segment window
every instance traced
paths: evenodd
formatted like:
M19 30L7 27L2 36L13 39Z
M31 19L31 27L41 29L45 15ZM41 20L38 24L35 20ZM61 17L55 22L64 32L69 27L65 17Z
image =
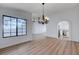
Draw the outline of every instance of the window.
M26 33L26 24L25 20L19 19L18 20L18 35L25 35Z
M3 15L3 37L9 37L13 36L26 35L26 20L24 19L14 17L10 16Z
M10 30L11 37L12 36L16 36L16 18L9 18L11 19L10 24L11 22L10 27L11 32Z
M4 37L10 36L10 18L8 17L4 17Z

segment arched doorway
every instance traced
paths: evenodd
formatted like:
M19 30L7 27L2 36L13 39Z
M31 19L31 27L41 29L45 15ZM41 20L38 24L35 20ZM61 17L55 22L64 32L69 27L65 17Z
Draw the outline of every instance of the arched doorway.
M62 21L57 24L58 37L59 38L69 38L70 37L69 28L69 22L67 21Z

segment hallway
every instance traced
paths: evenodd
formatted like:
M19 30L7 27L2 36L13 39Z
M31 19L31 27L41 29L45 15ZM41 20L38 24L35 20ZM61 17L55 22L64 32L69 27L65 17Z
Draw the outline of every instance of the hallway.
M24 43L17 45L6 48L0 50L0 54L3 55L78 55L79 53L79 42L75 42L66 40L62 39L64 40L53 39L55 38L45 37L47 38L36 40L30 41L26 43Z

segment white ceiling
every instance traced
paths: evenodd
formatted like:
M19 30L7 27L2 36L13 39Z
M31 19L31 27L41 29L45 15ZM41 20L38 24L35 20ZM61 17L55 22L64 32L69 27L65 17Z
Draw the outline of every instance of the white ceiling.
M42 7L41 3L4 3L0 4L2 6L13 8L19 9L31 12L34 14L32 15L41 15L42 11ZM48 15L46 16L50 15L55 12L64 10L74 7L78 5L78 3L46 3L45 6L45 13Z

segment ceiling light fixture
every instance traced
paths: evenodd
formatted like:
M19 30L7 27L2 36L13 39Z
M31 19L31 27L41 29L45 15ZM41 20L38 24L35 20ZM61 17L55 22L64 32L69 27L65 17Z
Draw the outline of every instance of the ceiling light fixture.
M45 3L42 3L43 8L43 12L42 17L38 17L38 23L45 24L47 24L49 21L49 19L46 15L45 17L44 11L44 7Z

